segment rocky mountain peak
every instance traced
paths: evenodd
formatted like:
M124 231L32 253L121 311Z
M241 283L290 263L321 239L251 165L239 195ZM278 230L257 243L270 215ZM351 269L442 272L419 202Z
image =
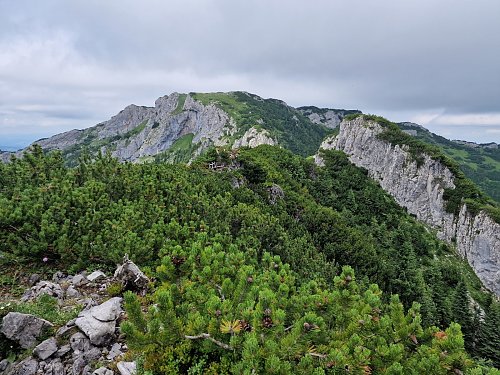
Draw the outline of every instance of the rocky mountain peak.
M162 160L187 162L211 146L231 146L235 145L254 147L260 144L280 144L280 133L286 139L294 140L292 134L283 134L288 126L299 121L300 112L277 99L264 99L252 94L241 92L225 93L185 94L175 92L158 98L153 108L131 104L110 119L83 130L74 130L35 142L45 150L60 150L70 165L76 164L78 158L84 147L92 154L108 151L121 161L142 162L161 156ZM322 128L318 128L313 121L301 119L304 136L313 136L318 145L326 131ZM271 108L279 118L263 121L267 114L264 109ZM0 153L1 160L7 162L13 153ZM18 157L23 156L21 151L13 154ZM280 114L285 113L289 118L283 119ZM264 111L259 117L258 110ZM327 126L319 121L320 126Z

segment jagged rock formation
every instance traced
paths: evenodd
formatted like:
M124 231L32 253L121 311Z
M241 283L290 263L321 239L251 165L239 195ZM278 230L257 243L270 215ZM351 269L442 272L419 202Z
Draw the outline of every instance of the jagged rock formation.
M121 161L136 161L142 158L160 153L169 149L176 140L188 134L194 134L193 143L200 143L204 147L211 145L225 145L228 141L224 137L234 134L236 127L233 121L224 111L212 104L206 106L186 95L175 93L156 99L155 107L146 107L130 105L109 120L84 130L74 130L36 141L44 150L62 150L64 155L69 159L79 154L84 146L92 152L108 150ZM8 161L12 153L1 153L0 158L4 161ZM20 156L22 152L16 152L15 156Z
M32 315L14 312L9 312L3 319L2 325L0 332L10 339L18 342L21 347L26 349L32 347L36 342L39 337L43 334L44 330L52 326L50 322Z
M499 147L499 145L497 143L493 142L482 144L480 144L473 142L461 140L454 140L452 141L458 144L473 148L477 148L494 149L498 149Z
M308 106L306 107L299 107L298 109L301 113L309 118L313 123L317 124L321 124L329 128L333 129L337 128L346 115L350 114L354 114L361 113L360 111L356 110L331 109L325 108L319 108L312 106Z
M463 204L458 216L446 211L443 196L445 188L454 188L454 175L447 167L427 155L423 156L423 162L418 164L412 157L405 146L394 145L378 138L377 135L383 131L383 127L375 122L359 117L351 121L341 122L339 134L326 139L320 147L324 149L334 149L343 151L348 155L351 162L368 170L370 176L379 182L382 188L390 193L400 205L407 208L410 213L436 230L439 237L455 246L460 255L465 257L485 286L500 297L500 226L483 211L474 216ZM317 163L321 164L321 156L316 156Z
M493 199L500 203L500 149L497 144L493 142L484 144L478 144L473 142L461 141L452 141L431 132L418 124L407 122L402 122L397 124L400 129L423 142L439 147L445 155L455 160L459 165L463 173L477 185L483 191Z
M246 131L245 134L240 138L235 141L232 147L233 149L243 147L249 147L253 148L263 144L271 145L275 145L278 143L271 138L269 132L264 129L258 129L253 127Z

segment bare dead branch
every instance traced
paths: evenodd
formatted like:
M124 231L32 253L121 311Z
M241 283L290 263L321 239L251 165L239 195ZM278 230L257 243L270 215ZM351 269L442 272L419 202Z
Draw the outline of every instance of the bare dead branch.
M327 354L323 354L311 352L312 353L307 353L310 355L314 357L321 358L326 358L327 356Z
M220 285L216 284L215 285L221 297L222 301L226 300L225 299L225 297L223 293L222 292L222 287Z
M205 339L209 340L220 347L227 350L232 350L234 349L230 346L213 338L210 334L206 333L201 333L201 334L194 336L184 335L185 338L190 340Z

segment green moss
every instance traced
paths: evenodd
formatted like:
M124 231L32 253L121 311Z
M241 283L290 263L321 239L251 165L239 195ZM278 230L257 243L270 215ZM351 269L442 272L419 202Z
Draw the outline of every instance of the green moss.
M190 133L181 137L174 142L171 147L170 150L174 151L179 150L186 150L190 148L194 137L194 133Z

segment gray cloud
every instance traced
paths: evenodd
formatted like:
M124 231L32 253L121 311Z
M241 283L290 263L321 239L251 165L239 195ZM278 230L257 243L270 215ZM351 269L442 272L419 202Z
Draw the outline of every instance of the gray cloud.
M460 126L459 137L483 142L500 140L500 22L500 2L493 0L419 0L290 1L178 0L169 1L153 0L139 2L130 0L16 1L0 0L0 134L2 140L22 134L35 138L65 130L93 125L110 117L130 103L151 105L158 96L172 92L245 90L267 97L281 98L293 105L311 105L360 109L366 112L381 114L396 121L417 120L437 131L447 132Z

